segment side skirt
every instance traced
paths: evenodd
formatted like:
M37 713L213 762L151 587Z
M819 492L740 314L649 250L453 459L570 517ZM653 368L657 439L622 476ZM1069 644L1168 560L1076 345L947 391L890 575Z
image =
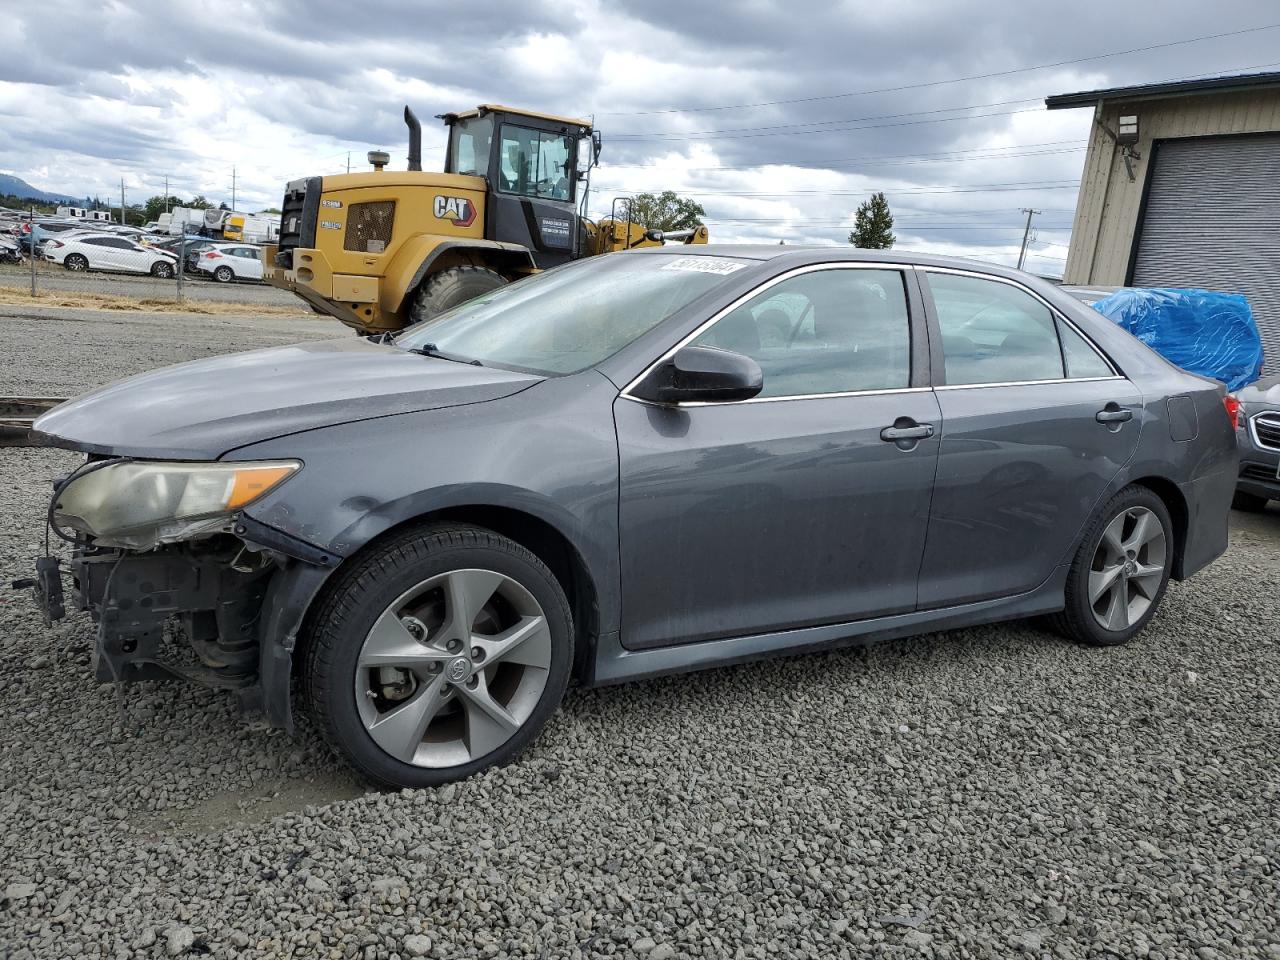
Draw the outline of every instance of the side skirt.
M865 645L928 632L954 629L1046 614L1061 610L1069 565L1058 565L1048 579L1034 590L1015 596L938 609L932 609L854 622L634 651L625 649L616 632L599 637L595 660L586 686L596 686L751 661L774 656Z

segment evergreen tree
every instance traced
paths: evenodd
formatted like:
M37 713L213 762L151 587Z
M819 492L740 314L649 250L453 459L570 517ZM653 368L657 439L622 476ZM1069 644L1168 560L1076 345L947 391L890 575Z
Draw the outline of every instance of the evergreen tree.
M893 218L883 192L875 192L869 199L858 207L855 218L855 227L849 236L849 242L859 248L868 249L890 249L897 239L892 232Z

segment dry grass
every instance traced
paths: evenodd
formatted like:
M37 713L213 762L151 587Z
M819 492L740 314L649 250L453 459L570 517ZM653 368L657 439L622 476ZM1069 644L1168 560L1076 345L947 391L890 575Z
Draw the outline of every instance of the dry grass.
M210 301L187 299L137 298L94 293L73 293L62 291L41 291L33 297L27 289L10 286L0 286L0 304L23 306L30 305L87 309L156 312L175 312L210 315L264 315L310 317L315 316L301 302L296 306Z

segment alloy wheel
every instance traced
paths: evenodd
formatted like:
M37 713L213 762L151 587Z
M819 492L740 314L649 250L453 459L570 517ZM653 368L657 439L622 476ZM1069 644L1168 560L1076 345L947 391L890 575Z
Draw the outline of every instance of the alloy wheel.
M1105 527L1091 564L1088 580L1089 602L1096 622L1105 629L1119 632L1127 629L1145 615L1158 595L1164 580L1167 551L1167 539L1163 524L1153 511L1143 506L1133 506L1120 513Z
M507 742L533 714L547 684L552 658L552 637L545 613L530 592L516 580L488 569L462 569L431 577L397 597L377 619L365 639L357 659L354 690L360 718L373 741L387 754L415 766L435 768L456 766L479 759Z

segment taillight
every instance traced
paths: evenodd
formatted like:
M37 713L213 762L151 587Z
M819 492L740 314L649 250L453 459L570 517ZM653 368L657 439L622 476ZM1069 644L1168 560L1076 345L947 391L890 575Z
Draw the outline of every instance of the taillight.
M1238 429L1239 424L1240 406L1239 400L1231 394L1226 394L1223 399L1223 404L1233 430Z
M63 247L65 245L63 242L55 240L46 241L47 244L51 244L55 249Z
M210 259L217 258L221 255L215 251L205 252L204 257Z

